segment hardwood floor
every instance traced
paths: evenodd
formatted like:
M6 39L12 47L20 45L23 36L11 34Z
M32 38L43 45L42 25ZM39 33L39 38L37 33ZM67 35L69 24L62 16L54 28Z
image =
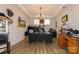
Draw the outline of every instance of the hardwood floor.
M46 44L43 42L38 42L35 44L29 44L26 40L26 43L24 40L11 47L11 54L66 54L66 51L59 48L56 43L55 40L54 40L52 44Z

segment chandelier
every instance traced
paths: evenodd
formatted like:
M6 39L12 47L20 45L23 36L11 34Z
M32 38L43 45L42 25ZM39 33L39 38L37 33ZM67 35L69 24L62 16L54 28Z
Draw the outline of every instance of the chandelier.
M44 23L44 19L45 19L42 14L42 7L40 7L40 16L36 19L40 20L40 23L43 24Z
M47 18L43 16L42 11L42 7L40 7L40 13L38 17L37 17L35 21L34 19L34 24L37 25L50 25L50 20Z

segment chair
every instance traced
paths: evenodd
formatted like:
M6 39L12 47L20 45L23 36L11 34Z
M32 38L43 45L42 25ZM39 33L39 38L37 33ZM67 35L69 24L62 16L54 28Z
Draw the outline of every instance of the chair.
M52 34L45 34L45 43L52 43Z
M0 51L1 50L6 48L6 50L1 52L0 53L6 53L6 51L9 55L10 51L10 42L8 40L8 35L4 34L0 34L0 45L2 46L3 44L7 45L5 47L0 47Z
M38 39L38 35L34 33L29 33L29 43L36 43L36 42Z

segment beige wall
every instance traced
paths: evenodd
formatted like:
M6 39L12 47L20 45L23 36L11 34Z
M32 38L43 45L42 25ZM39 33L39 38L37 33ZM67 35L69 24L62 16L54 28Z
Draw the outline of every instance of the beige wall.
M6 4L8 5L4 4L2 5L1 3L0 8L0 12L2 12L6 14L7 15L6 9L8 8L12 10L14 12L14 16L12 17L13 21L13 24L9 26L9 39L11 43L11 45L13 45L18 42L22 40L24 36L24 31L25 33L26 28L23 29L18 27L18 19L19 15L21 18L26 20L26 26L28 26L28 17L25 12L24 12L16 5L10 5Z
M58 16L56 17L57 23L57 30L61 30L60 29L62 25L62 16L67 15L68 15L68 20L67 25L70 29L71 28L79 30L79 5L66 5L66 8L62 9Z
M48 29L51 28L55 29L56 21L56 19L52 18L48 18L50 21L50 25L46 25L45 27L46 31L50 30ZM34 22L35 18L30 18L28 22L29 22L29 25L33 25L34 27Z

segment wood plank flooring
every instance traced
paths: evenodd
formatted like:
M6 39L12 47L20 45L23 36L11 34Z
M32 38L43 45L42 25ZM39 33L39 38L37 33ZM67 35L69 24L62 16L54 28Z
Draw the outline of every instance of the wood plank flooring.
M38 42L35 44L30 44L27 42L25 42L24 40L11 47L11 54L66 54L66 51L61 49L61 47L60 49L54 40L53 39L53 43L51 44L46 44L43 42Z

